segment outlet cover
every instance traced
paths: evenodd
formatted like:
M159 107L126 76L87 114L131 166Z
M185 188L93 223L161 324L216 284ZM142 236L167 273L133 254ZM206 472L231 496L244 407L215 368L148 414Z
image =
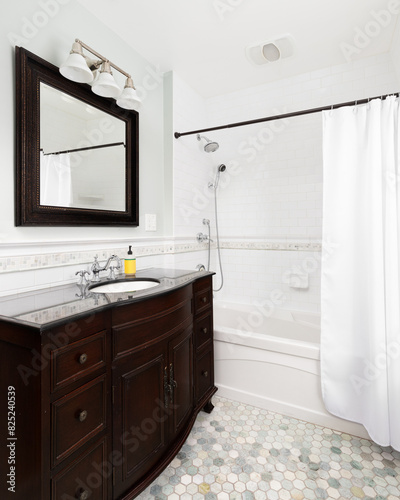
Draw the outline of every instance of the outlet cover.
M156 231L157 229L157 218L156 214L145 214L145 231Z

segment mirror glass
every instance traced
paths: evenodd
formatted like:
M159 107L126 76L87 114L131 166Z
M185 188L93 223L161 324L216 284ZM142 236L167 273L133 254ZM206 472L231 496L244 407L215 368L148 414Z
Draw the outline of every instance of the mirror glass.
M40 205L115 211L125 211L126 206L125 193L126 149L125 130L125 122L46 84L40 82Z

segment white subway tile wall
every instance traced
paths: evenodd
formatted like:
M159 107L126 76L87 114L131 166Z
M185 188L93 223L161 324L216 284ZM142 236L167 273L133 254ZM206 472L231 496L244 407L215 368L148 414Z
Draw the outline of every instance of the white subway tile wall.
M214 295L216 299L240 304L247 303L277 308L315 312L320 312L320 251L313 252L299 251L241 250L228 250L222 249L221 254L223 263L224 285L222 289ZM292 276L308 273L309 279L308 289L292 288ZM218 286L220 282L218 274L214 281Z
M214 298L239 303L255 303L261 300L267 300L273 290L282 290L285 298L281 307L317 312L320 308L320 254L317 249L309 253L304 245L300 250L265 250L259 245L250 250L246 247L252 239L267 244L275 241L322 244L322 119L320 113L285 120L210 132L210 136L220 144L220 148L213 158L212 170L214 174L219 163L227 164L227 171L222 174L218 194L219 225L220 235L224 242L222 256L224 275L224 287ZM399 91L393 54L381 54L321 70L207 99L206 104L209 127L365 98ZM309 273L309 285L307 289L292 289L287 282L287 272L294 268ZM180 109L180 119L184 113L193 118L191 105L177 92L175 96L175 105ZM213 235L215 240L215 219L212 199L203 211L211 220ZM186 184L200 166L187 163L188 168L192 168L191 174L178 179ZM180 188L177 184L174 188L175 208L181 203ZM212 269L218 269L216 257L213 250ZM179 163L180 152L176 149L175 162ZM203 119L191 128L198 128L203 123ZM205 189L205 184L196 186L200 191ZM214 282L220 283L219 270ZM240 249L241 241L247 243ZM228 242L235 242L231 248Z

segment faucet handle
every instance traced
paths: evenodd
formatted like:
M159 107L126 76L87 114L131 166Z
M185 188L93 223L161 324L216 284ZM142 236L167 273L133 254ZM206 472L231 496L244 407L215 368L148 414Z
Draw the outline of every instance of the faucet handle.
M88 278L87 280L86 275L87 275L91 274L86 270L80 270L75 273L75 275L79 275L80 276L78 285L79 284L80 285L88 283Z
M108 279L111 280L112 280L116 279L115 270L116 269L118 269L116 268L118 267L110 265L112 266L109 267L109 272Z
M94 261L91 266L91 270L93 274L95 274L100 270L100 266L98 260L98 255L95 255L94 257Z

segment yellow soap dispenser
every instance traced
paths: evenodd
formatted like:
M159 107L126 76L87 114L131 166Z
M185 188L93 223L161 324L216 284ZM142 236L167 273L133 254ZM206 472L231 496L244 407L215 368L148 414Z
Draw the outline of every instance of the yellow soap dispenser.
M136 258L133 257L132 246L129 246L129 249L127 253L127 256L124 261L124 270L125 274L135 274L136 272Z

